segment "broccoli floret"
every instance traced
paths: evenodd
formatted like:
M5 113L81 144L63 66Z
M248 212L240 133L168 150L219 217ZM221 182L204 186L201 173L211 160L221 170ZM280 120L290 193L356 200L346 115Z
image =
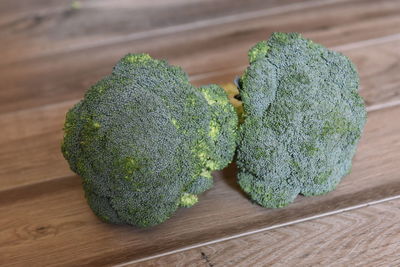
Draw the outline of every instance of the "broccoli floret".
M169 65L164 61L155 60L146 54L128 54L117 63L111 75L98 82L87 91L84 98L67 113L64 130L65 132L62 151L72 170L82 177L86 198L94 213L103 220L112 223L124 223L144 227L156 225L168 219L179 206L188 207L194 205L198 200L197 195L212 187L212 171L221 169L231 162L236 146L237 116L222 88L215 85L196 88L189 83L187 75L179 68Z
M295 33L274 33L267 42L263 41L254 46L249 53L250 64L240 81L240 96L243 102L244 112L244 122L240 127L240 139L238 147L237 163L239 168L238 181L242 188L256 202L265 207L276 208L288 205L299 193L307 196L324 194L334 189L344 175L350 172L352 159L366 120L366 110L362 99L358 93L359 79L355 68L348 58L337 52L331 51Z

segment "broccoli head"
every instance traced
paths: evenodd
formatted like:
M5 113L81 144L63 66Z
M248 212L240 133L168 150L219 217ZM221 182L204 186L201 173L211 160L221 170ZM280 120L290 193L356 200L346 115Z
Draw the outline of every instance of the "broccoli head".
M190 207L198 201L197 195L213 186L211 172L222 168L231 162L236 146L237 116L222 88L212 85L196 88L189 83L187 75L179 68L162 61L153 59L148 54L128 54L117 63L111 75L101 80L87 91L84 98L67 113L64 129L64 136L62 151L72 170L82 177L83 185L88 203L96 215L107 222L132 224L141 227L156 225L168 219L178 207Z
M256 202L265 207L277 208L285 206L294 200L299 193L307 196L324 194L334 189L344 175L350 172L352 159L366 120L366 111L362 98L358 95L359 78L354 66L348 58L339 53L331 51L322 46L304 38L296 33L274 33L269 40L258 43L249 52L250 64L238 83L244 110L244 121L240 128L240 139L238 147L237 161L239 169L238 180L241 187Z

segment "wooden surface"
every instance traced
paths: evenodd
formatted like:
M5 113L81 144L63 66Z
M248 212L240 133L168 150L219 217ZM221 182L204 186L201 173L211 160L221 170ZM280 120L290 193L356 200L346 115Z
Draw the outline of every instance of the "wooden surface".
M126 266L242 266L373 266L400 266L399 254L400 248L399 238L400 226L398 219L400 215L400 200L394 200L367 207L309 221L299 223L219 243L192 249L187 251L133 264L127 264Z
M31 266L89 265L94 266L123 264L172 265L265 265L300 266L335 264L340 265L399 265L400 228L396 225L399 216L399 200L386 201L400 197L400 71L400 0L384 0L266 1L262 0L240 1L183 0L153 1L81 1L81 9L72 9L70 1L41 0L33 2L4 0L0 4L0 48L2 59L0 63L0 207L0 265ZM168 59L171 63L180 65L189 73L194 84L231 82L247 65L246 53L249 47L274 31L296 31L350 57L358 67L361 78L361 93L368 107L368 122L354 161L352 173L345 178L334 192L318 197L298 197L294 204L282 209L265 209L251 203L236 184L235 164L215 174L215 187L200 196L200 202L191 209L181 209L167 223L148 229L109 225L101 222L92 214L85 201L79 178L70 171L60 152L61 130L66 111L83 96L85 89L111 70L116 61L127 52L148 52L155 57Z

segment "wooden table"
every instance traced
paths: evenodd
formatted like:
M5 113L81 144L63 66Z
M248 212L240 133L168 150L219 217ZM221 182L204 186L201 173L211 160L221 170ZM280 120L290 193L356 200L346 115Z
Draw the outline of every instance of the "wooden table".
M400 266L400 0L303 0L299 1L279 0L218 1L200 0L128 1L84 0L80 2L40 0L32 1L2 0L0 7L0 265L31 266L121 265L144 266L253 266L257 265L304 266L316 265L355 266ZM282 209L265 209L251 203L235 183L235 164L215 174L215 187L201 195L199 204L190 209L180 209L167 223L148 229L109 225L101 222L93 215L85 201L79 177L70 171L60 152L63 123L66 111L83 96L86 88L108 73L119 58L129 52L148 52L154 57L167 59L170 63L182 66L190 75L194 85L231 82L247 65L247 50L256 42L266 38L274 31L294 31L345 54L357 64L361 78L361 93L368 107L368 121L354 161L352 173L345 178L334 192L318 197L298 197L294 204Z

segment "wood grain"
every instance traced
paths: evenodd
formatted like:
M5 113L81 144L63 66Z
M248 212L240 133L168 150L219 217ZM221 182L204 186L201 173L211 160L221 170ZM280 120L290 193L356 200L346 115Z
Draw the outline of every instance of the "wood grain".
M124 0L120 1L92 0L79 1L78 8L73 8L72 1L60 1L40 0L35 2L27 1L22 5L14 1L3 1L0 5L0 28L2 35L2 40L0 47L2 54L2 64L7 64L46 54L73 48L91 47L111 40L117 42L129 38L140 38L165 32L169 33L197 27L201 24L210 25L229 20L237 21L244 17L251 17L258 16L261 10L269 14L280 13L289 10L299 10L311 6L321 6L331 2L338 2L344 0L326 0L322 1L310 0L293 1L287 0L268 0L233 1L225 0L216 2L211 0L196 0L186 1L182 0L146 1L142 0L130 1ZM25 45L29 40L29 46Z
M323 266L400 266L400 225L398 221L400 214L400 200L394 200L360 209L350 211L263 232L219 243L201 247L143 262L124 265L126 266L207 266Z
M137 229L133 227L107 225L98 220L91 212L84 199L79 177L75 176L56 179L3 191L0 195L0 226L0 262L12 262L18 265L39 263L46 266L59 265L100 265L121 263L184 247L259 229L290 221L340 209L400 194L400 183L398 177L398 169L400 142L400 124L393 123L400 115L400 106L370 112L366 129L354 161L352 173L343 180L336 190L324 196L314 197L299 197L294 204L282 209L265 209L251 203L238 187L235 180L236 171L234 164L223 171L215 173L215 187L200 196L200 202L191 209L180 209L169 221L150 229Z
M50 179L73 175L62 155L60 147L63 135L62 130L66 112L76 101L71 102L67 102L57 105L51 105L30 110L20 111L0 116L0 125L2 125L2 131L0 131L0 191L11 187L24 185Z
M0 1L0 49L2 53L0 65L0 232L0 266L99 266L121 264L193 246L198 248L139 264L166 266L176 264L196 266L302 265L330 265L399 265L400 230L397 221L400 199L302 223L298 221L327 215L392 197L400 197L399 163L400 137L400 76L400 0L344 0L276 0L222 1L202 0L128 1L84 0L80 9L71 9L71 0ZM297 31L316 41L348 55L357 64L361 78L361 92L368 106L368 122L354 161L352 173L343 180L335 191L323 196L306 198L299 196L293 204L283 209L265 209L251 203L236 184L236 168L234 164L222 171L214 173L215 186L200 196L200 202L190 209L181 209L163 224L149 229L104 224L94 216L85 201L79 177L73 174L59 151L65 113L83 94L86 88L105 75L122 55L129 52L147 52L158 58L166 58L173 64L180 65L189 73L194 84L231 82L247 65L246 50L256 42L266 38L272 31ZM248 236L207 246L205 242L217 242L234 237L240 234ZM294 225L271 229L287 223ZM261 233L249 236L254 230Z
M67 111L76 102L76 100L0 115L0 124L5 128L0 133L0 145L3 144L3 148L0 152L0 190L42 181L50 179L72 175L65 160L63 160L60 150L63 122ZM361 94L364 98L369 108L381 107L390 102L397 101L400 105L400 77L395 74L400 73L400 41L390 41L376 44L365 43L348 50L344 45L340 49L353 60L358 67L361 78ZM206 84L211 81L221 83L230 81L244 70L245 66L237 68L231 68L224 71L209 72L193 76L194 84Z
M242 66L247 64L247 50L258 41L264 39L273 31L296 31L303 32L305 36L328 46L342 45L374 38L379 38L392 34L399 34L400 20L400 1L387 0L378 3L372 0L354 1L334 3L323 7L309 8L305 10L288 12L239 22L212 26L190 31L176 33L164 36L153 37L75 51L55 54L0 67L0 78L2 82L0 86L0 113L9 112L82 97L84 90L103 76L109 73L111 68L122 55L129 52L147 52L158 58L166 58L173 64L179 65L192 75L197 75L212 71L219 71L234 67ZM210 83L215 81L209 78Z

